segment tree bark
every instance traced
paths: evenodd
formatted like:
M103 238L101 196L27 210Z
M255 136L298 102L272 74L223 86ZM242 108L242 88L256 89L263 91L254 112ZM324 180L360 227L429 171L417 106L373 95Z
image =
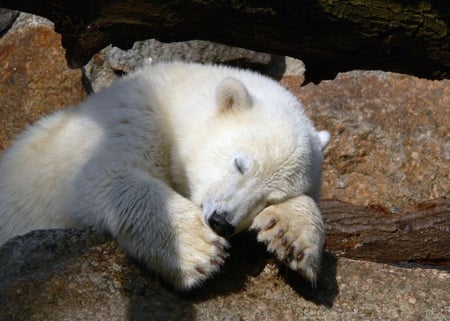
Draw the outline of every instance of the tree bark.
M356 69L380 69L413 74L418 76L437 79L450 77L450 2L434 0L423 1L339 0L268 1L250 0L224 1L196 0L138 1L124 0L107 1L19 0L0 0L0 6L45 16L55 22L57 32L61 33L63 45L67 51L67 57L71 66L77 67L87 62L92 55L110 43L122 47L130 47L134 41L153 38L168 42L195 39L203 39L276 54L287 55L302 59L307 67L307 79L315 81L332 78L338 72Z
M320 204L326 227L326 245L327 249L342 256L357 259L365 259L380 262L393 262L406 261L422 263L450 265L450 200L442 198L419 204L415 207L402 211L396 208L393 213L380 206L365 207L357 206L334 200L323 200Z

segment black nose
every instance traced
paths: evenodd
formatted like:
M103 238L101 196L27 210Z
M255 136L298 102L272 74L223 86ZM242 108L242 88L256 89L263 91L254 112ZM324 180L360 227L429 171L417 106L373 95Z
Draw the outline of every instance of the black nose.
M219 235L223 237L227 238L234 234L234 227L226 220L227 212L219 213L217 211L213 211L215 212L209 217L208 222L209 226Z

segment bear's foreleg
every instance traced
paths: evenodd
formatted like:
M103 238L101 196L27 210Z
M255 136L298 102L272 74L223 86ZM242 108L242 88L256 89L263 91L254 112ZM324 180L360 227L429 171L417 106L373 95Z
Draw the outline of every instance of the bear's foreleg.
M186 290L196 286L219 270L227 256L228 243L211 230L203 221L201 211L190 201L177 193L161 181L150 177L148 173L140 169L128 168L109 170L97 168L91 172L92 174L78 190L82 190L78 203L78 216L85 215L82 219L84 223L108 231L131 256L141 261L151 270L155 272L179 289Z
M315 283L320 267L320 263L324 241L324 227L322 217L320 211L315 202L311 197L303 195L288 200L282 203L269 206L260 213L253 221L251 228L258 231L257 240L266 244L269 251L274 253L277 258L292 269L298 271L313 283Z

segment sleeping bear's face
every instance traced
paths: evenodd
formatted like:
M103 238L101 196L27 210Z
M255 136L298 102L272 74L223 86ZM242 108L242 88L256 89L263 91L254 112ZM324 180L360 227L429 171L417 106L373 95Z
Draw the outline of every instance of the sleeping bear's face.
M251 95L240 81L228 77L219 84L216 93L218 114L206 123L203 135L197 138L195 152L191 153L189 161L185 165L190 199L202 208L204 219L218 234L228 237L249 227L254 217L269 204L275 204L302 194L307 194L317 199L320 191L322 152L329 140L328 132L316 132L304 114L298 102L290 96L279 99L261 101L257 96ZM288 104L279 108L267 108L268 104Z

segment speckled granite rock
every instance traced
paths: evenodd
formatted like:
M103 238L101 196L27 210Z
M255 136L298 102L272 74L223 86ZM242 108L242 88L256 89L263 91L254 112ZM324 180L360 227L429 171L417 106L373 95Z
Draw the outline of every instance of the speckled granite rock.
M440 197L450 197L450 80L431 81L403 75L378 71L354 71L337 75L336 79L322 82L318 85L310 84L300 88L295 78L287 77L282 82L293 90L304 103L308 113L318 127L329 130L332 137L323 168L324 173L323 198L336 198L357 205L380 204L390 208L395 212L397 207L402 207Z
M89 231L65 230L37 231L14 239L0 248L0 319L4 321L101 320L107 321L144 320L355 320L448 320L450 316L450 273L434 269L404 268L347 259L337 259L330 254L325 254L321 277L314 289L297 275L277 266L267 258L263 248L254 242L252 235L243 235L234 240L232 253L229 261L220 275L199 290L182 294L177 294L129 260L116 243Z
M52 24L48 20L26 14L20 14L9 31L0 40L0 150L5 148L8 144L9 140L27 124L34 121L41 116L57 109L77 102L86 96L82 83L82 74L80 70L72 70L67 67L63 49L61 45L61 36L54 32Z

